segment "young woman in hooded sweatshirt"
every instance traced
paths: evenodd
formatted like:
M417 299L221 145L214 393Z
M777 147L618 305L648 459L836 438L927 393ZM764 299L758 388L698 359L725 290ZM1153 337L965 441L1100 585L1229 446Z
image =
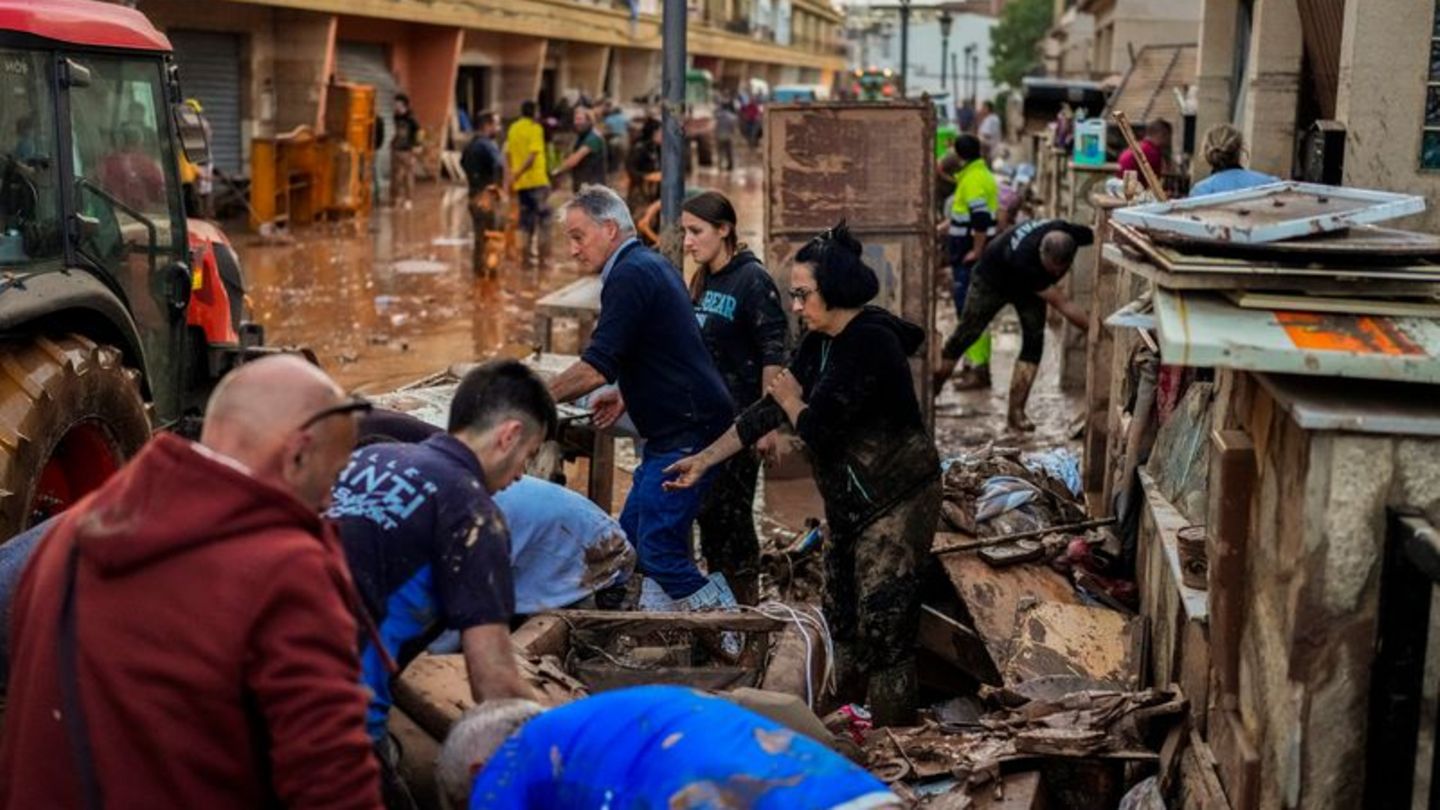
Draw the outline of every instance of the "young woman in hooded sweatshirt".
M919 622L921 573L937 526L941 497L938 454L923 420L908 361L923 344L923 329L869 304L880 290L875 273L862 261L862 247L841 224L811 240L797 253L792 273L792 307L808 330L789 366L768 384L765 397L742 412L731 429L700 453L678 461L665 471L677 477L666 485L675 490L694 485L708 471L787 421L807 446L832 532L826 550L825 612L835 642L842 701L864 696L878 725L899 725L913 719L916 688L914 651Z
M788 323L776 284L756 256L738 242L736 210L726 197L711 190L689 197L682 205L681 223L684 234L684 248L698 266L690 287L695 312L705 343L738 409L760 399L764 390L783 369L788 359ZM759 453L747 447L724 463L703 500L698 517L702 549L710 571L724 574L739 604L755 605L759 596L759 543L754 521L753 506L759 469ZM761 440L760 451L767 452L775 445L773 435Z

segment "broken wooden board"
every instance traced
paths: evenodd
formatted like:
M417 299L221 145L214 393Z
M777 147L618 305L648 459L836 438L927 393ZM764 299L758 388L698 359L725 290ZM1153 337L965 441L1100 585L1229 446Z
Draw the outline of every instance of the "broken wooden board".
M999 685L1002 681L995 663L986 649L983 639L973 630L928 605L922 605L918 639L919 646L937 656L948 664L982 683Z
M942 794L928 796L915 806L920 810L1046 810L1049 806L1046 801L1042 777L1039 771L1027 771L1005 775L980 785L959 784Z
M1367 294L1401 296L1424 296L1434 294L1440 281L1440 268L1323 268L1267 266L1236 262L1230 264L1210 263L1203 265L1173 265L1156 262L1152 257L1135 257L1115 243L1106 243L1101 250L1105 260L1160 287L1177 290L1198 289L1232 290L1243 289L1270 291L1275 290L1332 294Z
M769 659L761 676L760 689L790 695L813 707L817 705L824 682L824 676L828 663L825 645L815 630L805 630L809 635L808 641L797 624L791 624L782 632L773 637Z
M529 619L511 634L512 647L517 654L527 656L537 656L552 655L563 658L569 647L569 625L560 617L553 615L540 615Z
M685 686L707 691L722 691L745 687L755 687L760 677L756 670L744 667L719 665L707 666L675 666L633 667L621 666L599 659L578 662L574 666L574 676L592 692L596 693L643 685L666 684Z
M395 705L405 712L427 733L442 741L452 725L470 708L476 705L471 694L467 667L463 655L437 655L421 654L395 680L394 691ZM586 695L585 686L561 671L558 659L549 656L534 660L516 656L522 677L536 690L541 705L556 706Z
M1033 678L1060 675L1072 675L1094 679L1122 689L1136 689L1139 683L1143 622L1106 608L1056 602L1038 602L1021 607L1016 618L1016 629L1002 674L1006 684L1022 683Z
M771 632L783 630L788 622L755 613L727 612L656 612L581 610L559 610L542 615L558 617L573 629L641 636L652 633L675 631L700 631Z
M1225 294L1233 303L1244 309L1276 310L1403 317L1440 317L1440 303L1433 300L1395 300L1349 296L1266 293L1253 291L1229 291Z
M972 554L947 554L938 559L969 614L972 626L980 638L997 672L1008 658L1009 645L1015 634L1017 610L1028 599L1077 605L1080 601L1069 582L1047 566L1024 565L1001 569L993 568Z
M395 709L390 712L387 729L395 740L401 755L399 771L418 807L440 807L439 789L435 777L435 764L441 749L441 742L432 736L401 710Z

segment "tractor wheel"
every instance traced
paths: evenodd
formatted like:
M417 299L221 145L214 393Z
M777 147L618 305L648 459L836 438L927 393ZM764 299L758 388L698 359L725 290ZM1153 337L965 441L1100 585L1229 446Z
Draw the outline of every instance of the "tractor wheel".
M56 337L36 336L26 341L0 346L0 542L64 510L104 482L144 445L150 435L150 424L139 384L140 373L124 366L120 350L71 333Z

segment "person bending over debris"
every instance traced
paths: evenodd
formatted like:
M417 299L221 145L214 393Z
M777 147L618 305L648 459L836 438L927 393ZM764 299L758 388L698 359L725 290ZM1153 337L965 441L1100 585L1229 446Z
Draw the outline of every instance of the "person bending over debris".
M0 755L0 808L140 807L155 808L251 808L273 804L312 808L380 808L378 770L364 731L365 698L359 685L353 588L338 541L317 514L356 440L355 413L366 406L351 400L321 371L292 355L249 362L223 379L210 398L199 445L162 433L104 485L56 519L21 578L10 615L13 664Z
M507 528L492 497L518 479L545 439L556 432L557 411L542 381L517 361L496 361L473 368L460 380L451 407L448 432L414 443L375 443L356 451L336 482L328 515L337 522L349 566L367 610L379 625L379 640L361 638L362 681L371 694L366 725L381 761L388 807L414 806L395 770L399 755L385 728L392 703L391 679L445 628L459 631L474 700L535 697L519 672L510 646L509 623L515 610Z
M1014 307L1019 317L1022 335L1021 351L1012 373L1006 423L1014 431L1033 431L1034 426L1025 415L1025 407L1043 352L1047 303L1080 329L1089 329L1089 316L1054 286L1071 268L1078 247L1093 243L1092 229L1055 219L1033 220L1014 227L1001 234L986 249L972 275L960 322L943 347L942 360L935 372L934 387L937 393L953 372L962 355L988 327L996 315L1007 304Z
M719 807L824 810L869 810L902 807L900 800L871 774L812 739L719 697L676 686L646 686L608 692L547 710L528 701L498 701L472 708L454 725L443 746L436 768L436 779L451 808L491 809Z
M700 453L676 461L664 472L678 476L666 487L682 491L703 481L712 468L788 421L808 448L832 533L826 552L825 614L834 638L842 702L866 694L878 725L903 724L913 717L917 685L914 654L920 614L920 567L928 560L940 509L939 459L932 438L925 427L907 360L923 345L924 330L877 307L865 305L879 293L878 278L862 259L862 248L842 224L809 241L797 254L792 273L792 305L809 331L787 369L774 377L764 397L739 415L732 429Z
M737 215L729 200L717 192L704 192L684 201L681 218L685 250L696 260L697 270L690 290L703 338L736 405L743 406L759 399L765 387L781 372L788 358L788 321L773 279L753 253L737 242ZM759 598L759 542L755 526L754 503L761 456L752 450L744 450L718 469L715 482L705 497L698 516L702 547L709 571L723 572L740 604L756 605ZM779 443L773 433L761 440L761 452L773 456Z
M616 380L620 390L592 400L598 426L612 425L626 407L646 444L619 522L638 551L640 571L646 576L641 595L642 610L688 610L736 605L723 576L702 576L690 551L691 528L712 476L698 477L694 488L678 497L662 491L663 469L722 434L733 413L732 401L705 345L680 274L657 253L640 245L625 202L611 189L586 185L565 207L564 223L573 256L602 277L601 314L581 359L549 382L556 401L571 401Z

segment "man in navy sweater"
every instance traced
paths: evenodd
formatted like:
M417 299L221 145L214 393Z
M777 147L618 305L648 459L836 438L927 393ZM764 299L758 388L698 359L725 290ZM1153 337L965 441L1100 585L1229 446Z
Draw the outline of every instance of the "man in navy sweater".
M664 492L663 469L705 446L728 428L734 411L729 394L702 339L681 274L659 254L639 244L625 200L605 186L586 185L564 208L564 227L572 256L602 277L601 312L590 341L580 360L551 381L549 389L557 402L571 401L610 383L618 383L619 391L604 391L592 400L598 427L608 427L627 408L645 445L619 522L637 550L640 571L646 576L641 608L679 610L735 604L723 577L705 578L695 564L690 545L691 528L708 482L695 490Z

